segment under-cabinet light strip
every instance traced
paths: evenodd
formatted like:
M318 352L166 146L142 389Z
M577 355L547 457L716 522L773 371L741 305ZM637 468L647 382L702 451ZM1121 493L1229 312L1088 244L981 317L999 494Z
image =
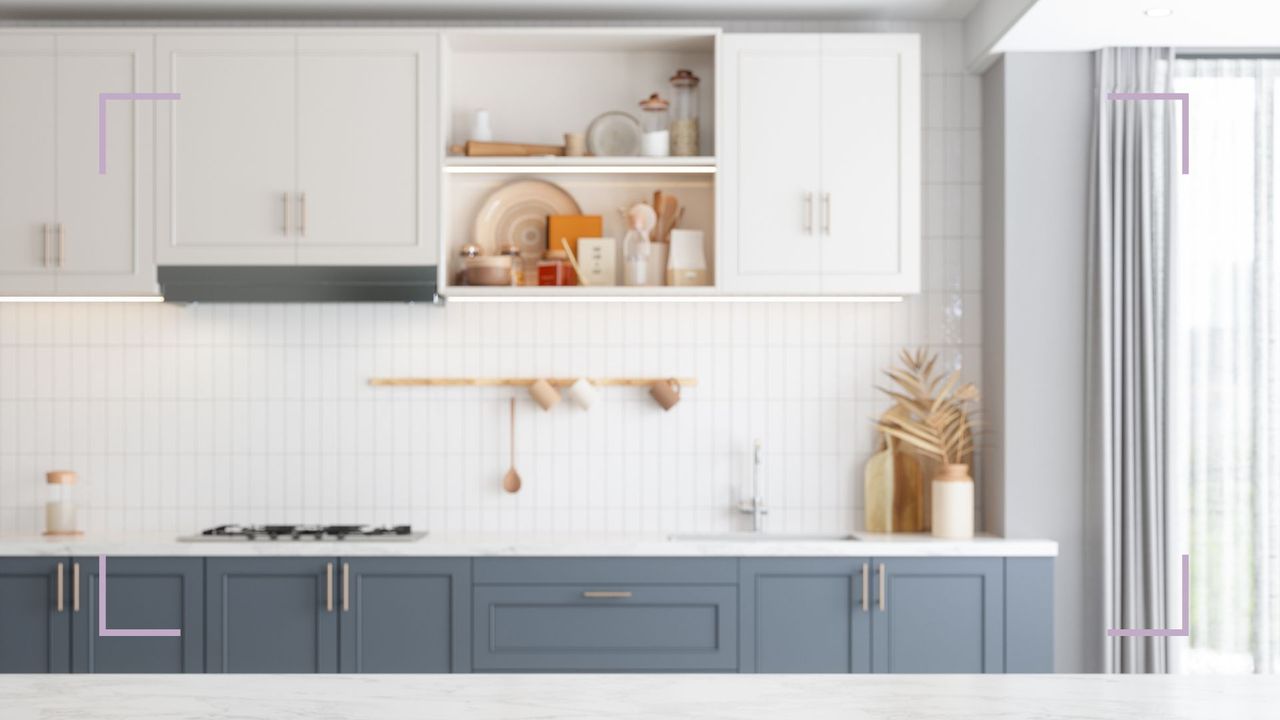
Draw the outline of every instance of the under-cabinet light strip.
M163 296L157 295L153 296L0 296L0 303L161 303L165 301Z
M644 303L703 303L708 302L775 303L894 303L903 301L903 296L735 296L713 295L671 296L586 296L457 296L444 298L446 303L503 303L526 302L544 303L575 302Z
M541 173L548 174L715 174L716 166L664 165L452 165L445 167L445 172L451 174Z

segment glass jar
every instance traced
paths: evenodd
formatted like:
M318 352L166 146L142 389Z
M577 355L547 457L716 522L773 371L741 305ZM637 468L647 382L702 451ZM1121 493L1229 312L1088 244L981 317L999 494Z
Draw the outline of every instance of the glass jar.
M674 156L699 156L698 84L701 80L688 69L679 69L670 80L672 87L669 134L670 132L670 154Z
M667 157L670 153L670 137L668 127L668 112L669 102L659 97L658 93L654 93L639 103L642 111L641 115L642 145L641 155L648 157Z
M76 473L69 471L51 471L46 474L46 535L72 535L79 534L77 528Z

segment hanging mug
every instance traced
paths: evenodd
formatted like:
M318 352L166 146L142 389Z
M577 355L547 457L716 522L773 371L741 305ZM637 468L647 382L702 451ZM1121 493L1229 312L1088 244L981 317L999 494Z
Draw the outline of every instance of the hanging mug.
M549 410L557 404L561 398L560 392L545 379L540 379L529 386L529 393L533 399L544 411Z
M676 405L681 399L681 387L679 383L674 377L670 379L661 380L651 384L649 392L655 401L667 412Z
M590 381L585 378L579 378L566 390L565 394L571 402L583 410L589 410L596 400L596 391L594 386Z

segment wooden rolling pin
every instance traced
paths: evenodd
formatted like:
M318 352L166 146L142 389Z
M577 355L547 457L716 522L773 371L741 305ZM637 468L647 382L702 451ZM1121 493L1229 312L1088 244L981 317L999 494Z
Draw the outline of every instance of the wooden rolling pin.
M565 151L564 147L560 145L526 144L520 143L468 141L463 145L454 145L449 148L451 153L472 156L494 157L499 156L563 156Z

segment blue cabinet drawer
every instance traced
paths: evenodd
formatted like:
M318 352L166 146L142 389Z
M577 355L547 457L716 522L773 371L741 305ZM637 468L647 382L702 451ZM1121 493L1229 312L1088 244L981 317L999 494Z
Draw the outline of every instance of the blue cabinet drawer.
M612 672L633 671L736 671L738 660L737 637L737 585L592 585L475 585L473 593L474 640L473 667L478 671Z

